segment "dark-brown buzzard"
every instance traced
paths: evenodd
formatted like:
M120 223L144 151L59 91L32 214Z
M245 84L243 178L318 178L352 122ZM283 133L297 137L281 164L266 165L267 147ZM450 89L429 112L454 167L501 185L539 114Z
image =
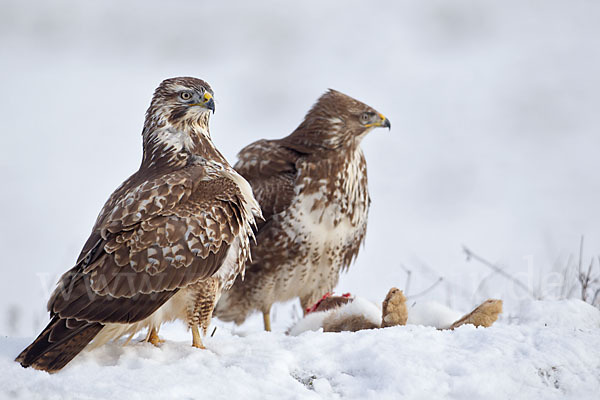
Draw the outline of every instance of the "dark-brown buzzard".
M162 322L179 318L189 321L192 329L194 346L199 347L198 318L197 291L210 287L213 297L232 284L238 273L242 272L249 253L249 242L255 217L261 213L249 185L228 163L212 142L209 131L210 110L214 112L213 91L206 82L195 78L172 78L162 82L155 92L146 116L143 131L143 158L140 168L113 193L104 206L74 267L62 276L48 303L51 321L38 337L15 359L23 365L51 372L59 370L89 344L98 345L126 334L132 335L146 327L149 331L148 340L157 342L156 331Z

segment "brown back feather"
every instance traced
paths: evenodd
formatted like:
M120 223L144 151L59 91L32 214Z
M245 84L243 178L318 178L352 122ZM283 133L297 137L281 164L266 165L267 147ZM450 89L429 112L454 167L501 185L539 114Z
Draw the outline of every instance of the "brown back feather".
M89 343L106 323L131 323L147 318L181 288L212 275L221 266L230 246L242 233L242 227L249 222L242 218L244 206L242 194L236 184L217 172L230 167L212 143L208 131L208 112L196 112L190 107L182 112L178 98L181 87L213 93L206 82L193 78L173 78L163 82L156 91L147 113L143 132L144 155L140 169L115 190L101 211L75 266L62 276L48 304L52 320L40 336L16 358L23 365L53 371L60 369ZM181 134L187 135L191 145L178 143L176 136L164 141L157 131L168 134L170 130L164 130L170 123Z

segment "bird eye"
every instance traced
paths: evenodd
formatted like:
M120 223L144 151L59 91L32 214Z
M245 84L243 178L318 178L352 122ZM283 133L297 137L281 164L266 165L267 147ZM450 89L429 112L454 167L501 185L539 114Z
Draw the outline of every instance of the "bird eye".
M192 98L192 94L189 92L182 92L180 95L181 99L186 101L191 99Z
M365 112L366 113L362 113L360 117L360 121L363 123L368 123L370 121L371 117L371 113Z

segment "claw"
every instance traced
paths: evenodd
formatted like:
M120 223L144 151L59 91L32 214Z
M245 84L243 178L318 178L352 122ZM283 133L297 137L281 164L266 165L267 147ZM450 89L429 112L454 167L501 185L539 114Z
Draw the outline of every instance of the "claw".
M148 332L148 334L144 341L145 342L151 343L153 345L157 347L161 344L165 342L165 340L160 338L158 335L157 331L155 328L151 328Z

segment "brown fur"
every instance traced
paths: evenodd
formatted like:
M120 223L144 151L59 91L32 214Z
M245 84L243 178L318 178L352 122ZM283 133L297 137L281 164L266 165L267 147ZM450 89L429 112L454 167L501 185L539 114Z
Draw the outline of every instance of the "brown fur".
M399 325L405 325L408 317L408 311L406 305L406 298L401 290L395 288L391 288L388 293L382 304L382 322L381 327L387 327Z
M318 305L314 311L318 312L322 311L326 311L334 308L339 307L352 301L353 299L349 297L337 296L330 296L320 301Z
M346 315L338 316L335 310L323 320L323 328L324 332L338 332L347 331L354 332L365 329L372 329L406 325L408 314L408 310L406 304L406 298L401 290L394 287L390 289L382 304L382 321L381 325L375 324L362 315ZM466 324L471 324L477 327L490 327L497 319L499 314L502 313L502 300L489 299L477 307L472 311L453 323L449 328L443 328L451 330ZM332 296L322 300L314 311L324 311L333 310L342 306L352 301L352 299L340 296Z
M503 303L502 300L492 299L488 299L483 303L472 311L453 323L448 329L452 330L460 326L467 324L471 324L477 327L490 327L497 319L499 314L502 313L502 307Z
M380 326L370 321L361 315L354 315L341 317L337 317L334 312L323 321L323 328L324 332L337 332L348 331L353 332L366 329L371 329L380 328Z

